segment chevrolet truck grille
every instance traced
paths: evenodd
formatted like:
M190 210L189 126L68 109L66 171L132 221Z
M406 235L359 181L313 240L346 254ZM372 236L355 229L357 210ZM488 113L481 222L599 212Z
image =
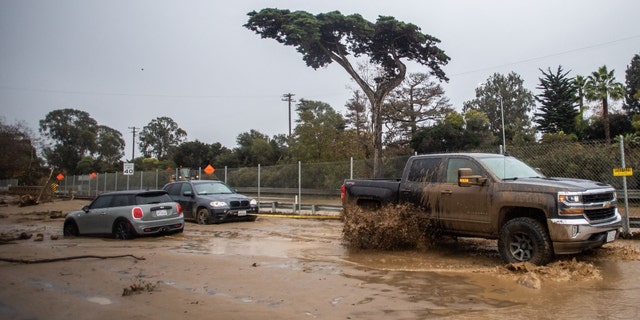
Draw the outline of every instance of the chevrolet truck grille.
M586 203L603 202L610 201L614 200L614 194L613 192L610 192L606 193L586 194L583 195L583 202Z
M585 210L585 214L589 220L593 221L604 220L611 218L615 216L615 207L611 207L609 208L595 209Z

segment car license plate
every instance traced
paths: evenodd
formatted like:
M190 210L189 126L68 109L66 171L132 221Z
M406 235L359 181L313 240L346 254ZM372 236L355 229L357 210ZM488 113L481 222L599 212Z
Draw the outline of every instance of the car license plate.
M239 216L246 216L247 212L246 210L240 210L242 211L238 211L237 214Z
M167 216L168 214L167 210L156 210L158 211L154 211L156 212L156 216Z
M606 242L611 242L615 240L616 235L616 231L614 229L613 231L610 231L607 233L607 237Z

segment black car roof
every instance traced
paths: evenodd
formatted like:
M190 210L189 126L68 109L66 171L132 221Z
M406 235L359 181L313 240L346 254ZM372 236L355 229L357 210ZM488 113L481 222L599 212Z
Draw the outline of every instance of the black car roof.
M151 189L153 190L145 189L137 189L135 190L125 190L108 192L100 194L101 195L111 195L118 194L123 195L121 194L130 195L154 194L161 193L165 194L168 193L164 190L158 189Z

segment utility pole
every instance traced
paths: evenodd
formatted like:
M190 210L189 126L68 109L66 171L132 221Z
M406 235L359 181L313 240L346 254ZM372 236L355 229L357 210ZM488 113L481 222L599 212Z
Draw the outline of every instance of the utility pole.
M132 127L127 127L132 130L133 141L132 144L132 154L131 161L132 163L135 158L135 144L136 130L140 128Z
M288 114L289 122L289 136L290 138L292 134L291 115L291 106L292 102L295 102L295 100L293 100L293 96L295 96L295 94L289 93L283 95L282 101L287 101L288 103L289 116Z

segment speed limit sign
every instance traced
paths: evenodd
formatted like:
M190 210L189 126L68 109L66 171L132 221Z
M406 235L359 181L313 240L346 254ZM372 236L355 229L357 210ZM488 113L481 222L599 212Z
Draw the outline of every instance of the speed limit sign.
M134 173L134 164L132 163L124 163L123 174L126 175L133 175Z

